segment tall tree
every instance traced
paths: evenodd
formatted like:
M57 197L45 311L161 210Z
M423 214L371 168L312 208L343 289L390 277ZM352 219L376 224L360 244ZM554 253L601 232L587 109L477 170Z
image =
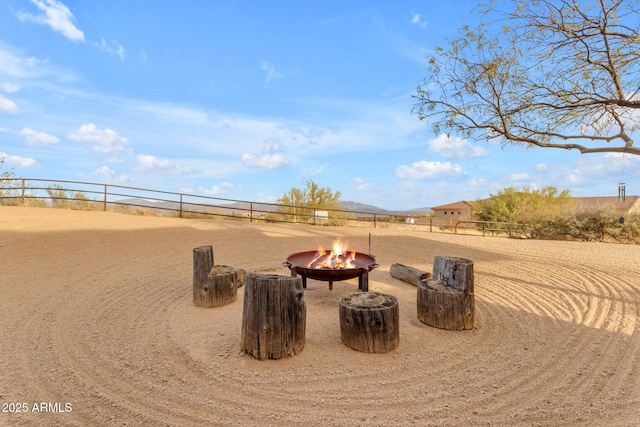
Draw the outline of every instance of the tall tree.
M640 126L640 14L640 0L543 0L509 1L489 0L476 11L484 23L474 28L467 26L460 29L460 38L448 39L446 48L438 48L428 59L428 72L415 97L414 111L420 119L430 123L436 133L447 132L478 139L498 140L502 143L578 150L582 153L618 152L640 155L640 148L634 146L633 134Z

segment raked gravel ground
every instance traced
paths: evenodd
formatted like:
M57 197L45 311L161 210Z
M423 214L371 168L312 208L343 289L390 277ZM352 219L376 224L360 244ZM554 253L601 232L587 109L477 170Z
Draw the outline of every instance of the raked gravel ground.
M421 426L640 426L640 246L524 240L431 233L411 226L376 228L328 227L136 216L111 213L0 206L0 426ZM306 348L299 354L288 359L260 361L240 352L243 292L233 304L213 309L195 308L192 303L192 249L213 244L215 263L240 267L250 271L290 275L282 263L290 253L328 247L339 236L355 251L368 252L371 232L371 250L380 266L370 273L370 290L396 295L400 306L400 347L387 354L365 354L350 349L340 342L338 303L341 298L357 291L357 279L335 283L331 292L325 282L310 281L304 295L307 307ZM476 329L464 332L444 331L425 326L416 317L416 287L390 277L389 267L396 262L431 271L434 255L466 257L475 262Z

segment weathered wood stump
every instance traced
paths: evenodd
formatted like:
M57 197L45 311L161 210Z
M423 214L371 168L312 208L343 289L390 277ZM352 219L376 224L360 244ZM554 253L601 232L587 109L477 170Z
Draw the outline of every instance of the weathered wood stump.
M303 350L305 343L306 317L306 309L301 278L276 275L262 275L254 273L247 273L245 278L244 293L244 302L241 337L241 346L242 350L260 360L271 359L278 359L297 354Z
M416 286L420 280L427 279L432 277L432 273L417 269L412 267L397 263L394 263L390 268L390 273L392 277L399 279Z
M212 246L204 246L193 249L193 302L195 306L208 308L224 306L236 300L237 298L237 289L244 281L245 271L234 267L219 265L215 266L213 260L213 251Z
M475 310L473 261L461 258L436 256L434 260L433 273L433 278L420 280L418 284L417 299L417 311L419 320L427 325L446 330L469 330L475 326Z
M394 350L399 344L399 309L397 297L376 292L362 292L353 294L340 300L339 307L341 339L343 343L354 350L370 353L384 353Z

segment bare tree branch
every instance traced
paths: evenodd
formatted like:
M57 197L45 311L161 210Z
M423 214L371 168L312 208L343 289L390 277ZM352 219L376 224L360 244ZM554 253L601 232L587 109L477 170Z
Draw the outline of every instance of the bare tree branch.
M448 49L436 49L436 54L429 57L428 74L416 91L413 111L422 120L430 123L436 132L456 133L466 137L485 138L501 138L503 143L575 150L585 153L619 152L640 155L640 149L634 147L633 135L640 127L640 22L638 18L638 0L544 0L511 2L515 7L509 11L496 11L493 6L505 3L490 0L477 11L494 20L474 28L462 27L459 38L448 40ZM582 139L582 144L557 142Z

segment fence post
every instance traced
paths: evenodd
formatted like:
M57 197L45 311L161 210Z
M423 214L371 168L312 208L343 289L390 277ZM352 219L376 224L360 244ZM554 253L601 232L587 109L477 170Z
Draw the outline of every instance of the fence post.
M250 202L250 222L253 222L253 202Z
M376 228L377 224L377 215L378 214L374 213L374 228Z
M103 211L107 212L107 184L105 184L104 187L104 192L103 207Z
M431 217L429 217L429 224L430 232L433 232L432 228L433 224L433 218Z
M25 179L22 179L21 197L21 202L24 206L25 200Z
M182 218L183 216L183 196L181 192L180 195L180 200L179 217Z

